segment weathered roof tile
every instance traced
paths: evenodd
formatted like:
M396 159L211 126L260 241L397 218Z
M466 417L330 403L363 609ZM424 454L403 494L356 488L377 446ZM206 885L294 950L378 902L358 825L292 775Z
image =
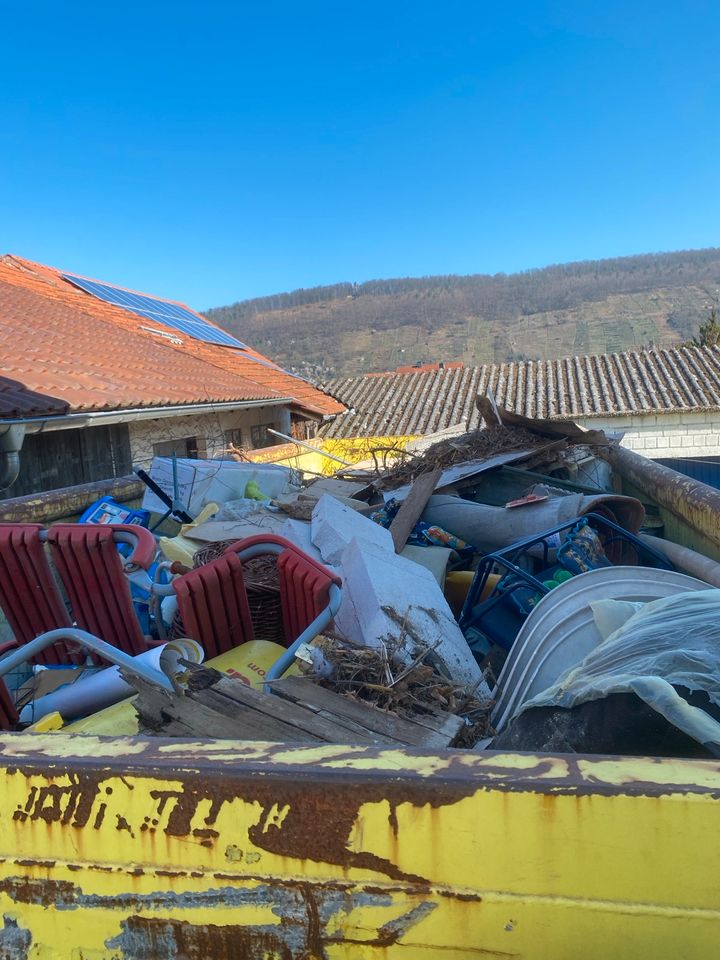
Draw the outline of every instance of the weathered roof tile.
M551 361L525 361L472 367L332 379L321 386L351 410L322 429L326 437L417 435L441 430L460 422L478 425L474 398L491 390L498 404L514 412L536 418L591 417L702 410L720 410L720 349L713 347L678 347L670 349L631 351L604 355L569 357Z

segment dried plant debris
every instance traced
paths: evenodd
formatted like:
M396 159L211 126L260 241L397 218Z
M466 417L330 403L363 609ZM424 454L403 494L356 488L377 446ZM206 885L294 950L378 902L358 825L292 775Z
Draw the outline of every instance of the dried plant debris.
M488 719L494 702L478 697L476 690L455 683L441 674L432 660L433 648L425 647L408 664L406 656L402 656L404 641L386 639L374 648L355 645L334 636L321 636L313 644L321 653L326 666L324 677L315 677L316 682L338 694L411 720L423 715L452 714L465 719L465 727L454 746L468 748L481 739L494 734Z
M404 450L399 456L400 462L380 478L377 485L382 489L391 489L413 482L418 476L437 468L446 469L456 464L472 460L484 459L502 453L507 453L517 450L533 450L547 445L547 440L522 428L514 428L497 425L440 441L432 446L420 456Z

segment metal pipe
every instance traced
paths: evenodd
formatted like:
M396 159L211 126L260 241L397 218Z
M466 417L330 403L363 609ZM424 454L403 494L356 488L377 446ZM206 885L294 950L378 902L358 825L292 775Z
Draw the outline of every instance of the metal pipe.
M153 683L172 691L173 687L169 678L164 674L146 666L135 658L81 629L71 627L52 630L41 634L15 652L0 660L0 677L4 676L23 663L54 643L62 641L74 642L97 654L105 660Z
M299 440L268 427L265 431L285 441L307 449L312 452L339 463L345 466L351 466L350 462L328 453L320 449L305 441Z
M20 459L19 454L24 440L25 428L21 425L16 424L9 427L0 433L0 491L7 489L14 483L20 473Z
M301 645L311 641L329 625L340 608L342 597L342 592L336 584L332 583L329 588L329 604L272 665L267 672L264 687L266 693L272 693L270 682L278 678L292 665L296 652Z
M20 460L19 453L14 451L2 452L2 459L0 462L0 491L7 489L16 481L20 471Z

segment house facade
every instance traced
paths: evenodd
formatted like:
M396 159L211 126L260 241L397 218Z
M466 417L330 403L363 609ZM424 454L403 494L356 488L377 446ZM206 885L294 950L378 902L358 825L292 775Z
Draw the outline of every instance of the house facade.
M219 457L232 448L256 449L279 442L267 428L302 439L313 436L326 420L345 410L342 404L219 329L183 305L81 278L11 255L0 257L0 498L5 499L129 475L134 467L148 468L154 456Z

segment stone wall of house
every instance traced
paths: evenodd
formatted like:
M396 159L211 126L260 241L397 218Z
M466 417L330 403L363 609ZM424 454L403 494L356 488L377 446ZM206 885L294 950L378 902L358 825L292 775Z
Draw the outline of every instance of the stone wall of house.
M274 429L284 432L290 432L290 414L287 408L279 406L260 406L234 411L220 411L208 414L179 416L137 421L130 424L130 440L132 461L135 466L149 467L154 454L153 449L156 444L193 437L198 438L200 455L210 458L221 455L226 446L226 432L240 430L243 446L252 447L251 427L262 425L272 425Z
M601 429L609 433L623 431L622 445L651 459L670 458L695 458L720 457L720 416L719 412L699 413L672 413L614 417L599 417L577 418L576 422L588 428Z

